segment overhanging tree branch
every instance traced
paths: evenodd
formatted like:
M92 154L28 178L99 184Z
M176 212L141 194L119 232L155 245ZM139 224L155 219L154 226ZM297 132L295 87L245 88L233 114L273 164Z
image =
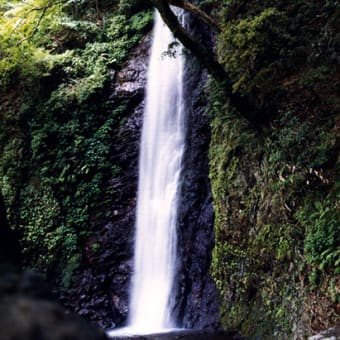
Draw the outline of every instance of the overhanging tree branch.
M249 118L244 114L245 110L242 109L246 100L236 93L235 95L232 90L232 82L224 68L218 61L215 53L207 48L190 34L180 23L177 17L171 9L170 5L177 6L194 14L200 18L205 22L219 31L219 27L210 16L186 0L151 0L156 8L159 12L163 20L172 32L175 38L177 38L203 65L207 70L210 75L224 87L225 94L229 99L230 103L235 107L240 108L240 112L249 122ZM44 6L32 8L26 15L33 11L42 11L37 23L29 37L26 37L20 41L17 45L33 37L38 30L41 22L47 11L51 6L68 2L68 0L53 0Z
M176 15L173 12L170 7L170 3L178 0L153 0L154 5L159 12L163 20L172 32L175 37L196 57L197 57L213 78L221 84L223 84L226 97L228 97L230 104L235 107L238 111L248 122L252 123L249 113L255 112L253 106L248 102L247 98L242 98L238 93L233 93L232 86L232 81L222 65L218 62L217 57L214 52L209 50L201 43L191 36L189 32L185 30L179 22Z
M27 11L24 17L20 19L20 21L18 27L29 15L29 14L35 11L41 11L40 15L36 24L33 30L30 35L22 39L15 45L16 47L23 43L23 42L28 40L30 39L38 32L40 24L44 17L48 9L49 9L57 5L63 4L68 2L68 0L63 0L57 1L53 0L44 6L38 7L34 7Z
M203 11L198 7L194 5L186 0L169 0L168 2L170 5L178 7L183 9L191 13L202 20L203 21L214 29L218 31L219 32L221 32L221 29L217 22L212 19L207 13Z
M175 37L183 44L183 46L193 53L193 55L197 57L207 69L209 73L215 79L220 82L229 83L228 90L231 93L230 79L221 64L217 60L215 55L210 51L202 44L198 41L193 38L182 26L179 22L176 16L171 9L168 0L154 0L154 5L158 10L165 23L169 28L172 32Z

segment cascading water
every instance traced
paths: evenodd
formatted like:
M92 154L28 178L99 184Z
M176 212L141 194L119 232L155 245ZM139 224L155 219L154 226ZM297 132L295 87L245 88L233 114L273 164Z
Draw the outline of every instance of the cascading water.
M176 252L176 228L178 195L182 158L184 150L184 111L183 88L183 69L184 59L179 46L175 48L176 56L172 57L164 54L174 40L173 36L161 19L160 15L156 12L156 18L150 62L148 72L148 78L146 102L143 125L139 169L139 177L135 250L135 272L133 280L130 309L130 327L141 333L146 333L176 327L171 317L171 291L175 272Z
M176 253L176 228L178 197L182 158L184 151L185 136L184 117L183 80L184 59L181 46L172 47L170 53L166 53L174 41L174 37L157 12L155 22L152 47L148 73L146 102L145 106L139 164L139 176L135 248L135 269L132 282L128 331L135 334L144 334L157 332L176 327L171 315L173 303L171 293L175 273ZM182 12L176 12L179 17L183 16Z

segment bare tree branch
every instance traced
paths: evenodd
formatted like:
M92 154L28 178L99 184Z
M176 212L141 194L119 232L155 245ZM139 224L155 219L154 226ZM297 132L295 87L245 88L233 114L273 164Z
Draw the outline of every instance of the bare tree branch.
M252 105L248 102L247 98L243 98L238 94L232 92L232 81L222 65L218 62L216 54L212 51L208 50L204 45L192 37L189 32L184 29L179 22L176 16L171 9L169 3L173 0L153 0L154 5L159 12L165 23L169 28L173 34L193 55L197 57L213 78L221 84L223 84L224 92L229 101L229 103L239 111L240 115L244 117L249 123L253 124L247 114L254 111Z
M181 25L178 20L176 16L171 9L168 0L153 0L154 4L156 8L157 8L165 23L169 28L172 32L175 37L183 44L183 46L193 53L203 64L207 69L210 74L219 82L225 82L230 84L229 78L221 64L217 61L216 57L213 52L209 51L205 46L191 36ZM231 87L229 84L228 92L231 91Z
M221 29L217 22L212 19L207 13L203 11L198 7L194 5L186 0L169 0L168 2L169 4L183 9L191 13L196 16L202 20L207 24L219 32L221 32Z
M48 3L48 4L44 6L31 8L30 10L25 13L24 17L20 18L19 26L23 20L24 21L29 15L31 13L35 11L41 11L40 15L36 24L33 30L29 36L22 39L15 45L17 47L25 41L26 41L30 39L38 32L40 24L48 9L54 6L62 4L68 2L68 0L55 1L53 0Z

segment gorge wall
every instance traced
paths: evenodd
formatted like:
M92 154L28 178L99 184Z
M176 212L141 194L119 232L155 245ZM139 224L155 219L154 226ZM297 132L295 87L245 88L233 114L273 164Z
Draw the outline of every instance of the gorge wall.
M224 327L240 329L244 335L266 339L304 339L315 332L331 327L339 322L339 235L339 78L339 6L339 2L289 1L264 1L224 2L221 18L222 31L217 43L219 59L231 77L234 94L239 96L235 106L229 104L222 86L211 83L209 100L212 131L210 150L210 175L214 196L216 241L213 258L212 272L221 295L221 316Z
M108 181L107 185L114 189L112 204L106 208L113 212L108 218L94 220L91 225L91 236L85 240L83 252L85 261L73 274L74 284L71 291L71 296L62 296L72 309L105 327L124 325L128 314L129 290L132 271L138 167L138 157L148 61L151 41L149 33L136 47L123 67L116 75L111 86L111 96L115 103L126 100L128 104L124 122L117 132L113 140L112 162L121 168L120 175ZM208 177L209 120L205 113L206 103L201 85L206 81L206 74L199 65L188 63L185 74L185 94L188 110L186 119L188 123L187 146L185 153L179 217L178 237L179 239L178 270L174 292L178 301L175 307L175 314L179 325L188 328L216 328L219 322L218 303L218 294L214 283L209 274L212 250L214 241L213 222L214 218L210 185Z
M88 92L80 97L78 91L73 94L74 80L69 81L64 73L69 61L56 67L47 80L38 79L45 92L38 92L32 102L25 106L21 104L22 97L17 99L18 109L14 116L15 121L24 121L24 127L18 123L16 130L6 130L16 140L24 152L17 155L22 165L22 172L10 160L7 168L3 165L3 179L8 182L3 186L11 224L20 234L21 245L25 250L25 265L34 267L46 274L61 302L70 309L104 328L124 325L128 314L129 289L132 270L136 204L139 147L149 53L151 43L150 28L151 12L147 10L136 14L131 20L121 15L111 17L112 24L107 24L103 42L94 41L92 47L88 42L83 53L93 53L99 61L107 47L105 39L115 39L119 42L113 56L120 59L120 64L110 66L105 71L105 80L103 84L85 84L85 79L79 80L79 90ZM188 110L187 117L188 131L179 216L179 248L177 282L174 292L178 300L175 313L180 325L190 328L214 328L219 324L217 292L209 273L213 243L213 214L212 199L208 175L209 121L205 113L206 102L201 85L207 77L197 62L190 62L186 71L185 90ZM11 105L9 98L5 97L3 107ZM50 88L45 85L44 81L56 84ZM3 122L10 125L9 117L5 116ZM13 191L19 199L14 199ZM12 170L16 172L13 178Z
M219 327L218 292L210 274L210 268L214 243L214 212L209 174L209 159L208 155L210 139L210 120L207 114L207 98L205 92L205 86L208 76L197 60L190 55L186 66L185 81L185 98L187 98L187 137L182 178L183 183L182 188L181 201L179 205L179 227L178 231L179 245L179 271L177 280L179 300L178 311L182 326L189 329L214 328ZM210 44L210 33L208 28L195 18L188 16L186 20L188 28L196 38Z

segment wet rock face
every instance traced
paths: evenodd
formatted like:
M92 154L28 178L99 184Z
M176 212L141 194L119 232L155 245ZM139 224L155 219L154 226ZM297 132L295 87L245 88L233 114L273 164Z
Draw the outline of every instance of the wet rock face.
M91 236L85 241L83 263L76 276L73 289L61 298L65 304L69 304L71 309L102 327L107 328L124 325L128 312L128 296L132 267L136 200L138 169L138 157L142 118L144 106L144 91L146 83L146 75L151 38L147 36L135 50L122 70L115 75L111 95L115 105L123 104L127 106L125 122L122 124L112 142L113 148L111 161L120 168L119 174L110 180L107 185L112 188L112 196L106 198L109 203L106 207L107 211L99 211L100 218L93 218Z
M208 175L209 169L208 151L210 140L210 132L209 119L206 115L206 102L203 87L207 79L207 75L199 66L196 60L192 60L187 64L185 84L185 98L187 98L187 144L184 158L183 181L178 214L179 218L178 239L179 245L177 289L178 295L176 309L181 325L185 328L193 329L212 328L219 328L219 316L218 293L214 283L209 274L212 250L214 243L214 214L211 188ZM196 35L204 36L205 41L209 41L209 36L201 30L202 26L193 20L189 20L189 26L192 25L191 32ZM195 28L201 28L198 33Z
M215 286L209 274L214 238L213 228L214 216L210 183L208 177L208 162L207 149L210 141L208 120L204 113L204 103L200 101L200 84L204 83L204 75L194 72L190 75L192 70L188 70L189 74L187 85L188 98L192 98L191 109L188 113L189 122L187 136L187 148L185 153L181 199L179 206L179 220L178 235L179 249L178 264L179 268L177 282L178 297L177 312L184 328L217 328L219 319L218 310L218 294ZM193 93L190 88L196 89Z

